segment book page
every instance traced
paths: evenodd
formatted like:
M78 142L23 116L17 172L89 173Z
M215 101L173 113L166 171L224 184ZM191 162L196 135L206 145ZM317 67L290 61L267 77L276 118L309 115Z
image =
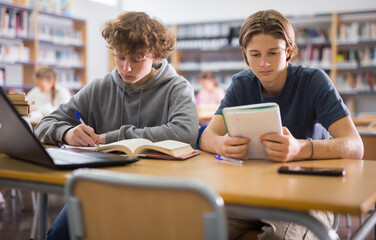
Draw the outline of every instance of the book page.
M136 138L134 139L130 139L122 140L115 142L107 144L102 145L96 149L98 150L96 151L106 152L117 151L121 151L131 156L133 156L135 152L135 151L139 146L151 144L153 143L150 140L141 138Z
M172 140L164 140L166 141L162 141L153 143L154 146L162 147L163 148L172 150L175 149L186 147L189 144L181 142Z
M72 149L77 149L90 150L95 151L97 148L97 146L89 147L75 146L64 144L63 145L61 148ZM102 146L104 145L100 145L98 146Z

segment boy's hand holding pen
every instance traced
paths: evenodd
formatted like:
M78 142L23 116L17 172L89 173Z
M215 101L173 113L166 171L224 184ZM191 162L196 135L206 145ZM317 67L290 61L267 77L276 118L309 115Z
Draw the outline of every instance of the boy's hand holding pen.
M85 133L93 139L95 143L95 145L99 147L98 141L99 143L99 139L98 135L95 134L92 128L86 125L79 114L75 110L75 113L78 119L81 123L82 124L86 126L87 127L82 129L84 132ZM93 133L90 133L91 132Z

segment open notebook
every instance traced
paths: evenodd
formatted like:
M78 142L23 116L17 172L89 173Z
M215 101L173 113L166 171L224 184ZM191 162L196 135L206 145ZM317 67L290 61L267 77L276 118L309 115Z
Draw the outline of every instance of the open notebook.
M81 150L80 151L74 150L54 148L49 148L45 149L39 140L35 136L26 122L18 113L4 93L3 91L0 91L0 107L1 111L0 118L0 153L4 153L13 158L28 162L37 164L56 169L73 169L83 167L99 167L125 165L138 161L137 157L131 158L125 155L114 154Z

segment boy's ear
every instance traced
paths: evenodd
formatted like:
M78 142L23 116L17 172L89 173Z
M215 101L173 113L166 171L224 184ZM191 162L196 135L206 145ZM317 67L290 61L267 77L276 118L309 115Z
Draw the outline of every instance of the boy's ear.
M292 60L291 59L291 55L292 51L291 48L287 48L286 51L286 61Z
M245 62L247 66L249 66L248 59L247 60L246 50L243 48L241 48L241 51Z

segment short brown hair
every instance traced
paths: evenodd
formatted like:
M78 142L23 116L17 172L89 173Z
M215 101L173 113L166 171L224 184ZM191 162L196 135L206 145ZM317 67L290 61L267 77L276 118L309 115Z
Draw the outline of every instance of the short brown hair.
M112 51L116 51L117 54L125 55L135 59L141 57L148 56L156 58L166 58L171 54L175 47L176 38L173 32L163 25L160 21L155 18L152 18L144 12L123 12L115 19L107 21L103 26L102 31L102 35L108 44L108 48Z
M264 11L259 11L249 16L244 22L239 35L239 43L242 49L243 56L248 66L249 64L245 54L243 50L245 50L247 45L251 40L254 35L261 34L267 34L272 36L277 39L283 39L286 43L286 47L290 50L290 54L286 60L288 61L297 53L298 49L295 42L295 37L294 30L290 22L279 12L275 10L266 10Z
M199 76L200 79L214 79L214 76L212 72L208 72L209 71L205 72L201 72Z
M34 78L39 79L44 78L48 78L46 79L52 80L50 79L56 80L56 73L52 67L46 66L41 66L36 70L34 74Z

